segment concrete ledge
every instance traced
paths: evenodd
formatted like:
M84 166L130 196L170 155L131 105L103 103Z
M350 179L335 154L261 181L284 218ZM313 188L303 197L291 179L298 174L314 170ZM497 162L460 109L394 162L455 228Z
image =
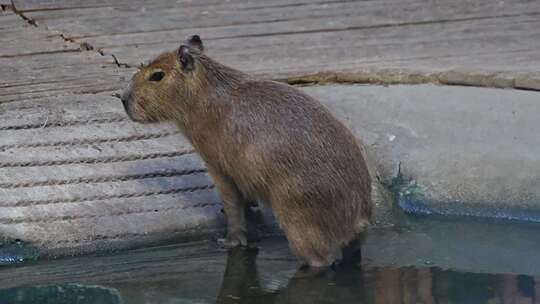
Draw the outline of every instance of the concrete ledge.
M0 234L5 238L31 243L45 254L59 255L137 247L170 242L221 237L225 224L218 199L197 156L193 154L178 154L174 151L189 151L190 147L170 126L143 126L124 120L120 103L112 97L98 94L89 96L65 96L61 103L36 101L4 107L2 127L3 141L1 175ZM536 129L540 116L540 92L426 85L389 87L349 85L303 87L306 92L321 100L364 142L373 172L382 187L377 187L375 226L388 226L395 222L395 200L405 211L413 213L479 216L540 222L540 138ZM262 212L265 233L276 231L268 212ZM16 253L4 253L0 245L2 260L20 260ZM50 118L64 123L45 128L38 127ZM103 117L107 119L79 126L77 121ZM164 134L156 138L144 134ZM15 126L23 121L24 128Z
M536 92L466 87L447 87L427 85L382 87L368 86L335 86L306 88L308 92L320 98L360 137L364 139L370 158L376 168L379 177L396 195L399 205L408 212L480 216L540 222L540 137L537 127L540 120L540 93Z

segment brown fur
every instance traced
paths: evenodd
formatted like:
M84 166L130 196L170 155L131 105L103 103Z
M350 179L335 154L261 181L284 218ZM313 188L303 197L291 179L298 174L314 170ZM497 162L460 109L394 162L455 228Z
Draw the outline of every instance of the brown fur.
M367 228L371 212L371 182L365 160L356 139L347 128L316 100L297 89L286 84L257 79L212 60L202 52L202 42L195 36L177 51L162 54L135 75L122 98L127 113L133 120L144 122L173 120L193 145L205 162L221 197L228 222L227 246L246 245L244 208L249 201L260 201L269 204L280 226L284 231L294 252L303 262L315 267L328 266L339 257L341 249L356 239L357 235ZM150 81L149 77L160 69L164 75L162 81Z

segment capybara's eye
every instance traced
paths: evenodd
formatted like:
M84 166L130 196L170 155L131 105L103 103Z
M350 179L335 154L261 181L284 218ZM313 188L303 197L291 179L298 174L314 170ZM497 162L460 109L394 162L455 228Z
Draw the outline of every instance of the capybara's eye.
M163 71L156 71L151 74L149 78L149 81L153 81L158 82L162 80L164 76L165 75Z

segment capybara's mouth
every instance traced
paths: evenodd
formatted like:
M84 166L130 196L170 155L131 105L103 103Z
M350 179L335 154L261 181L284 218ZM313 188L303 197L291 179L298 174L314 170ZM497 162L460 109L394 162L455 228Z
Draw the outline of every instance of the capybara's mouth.
M124 98L123 97L125 96L119 93L115 93L111 95L121 100L123 107L126 113L131 120L136 121L137 121L137 118L133 117L129 108L128 100Z
M123 101L125 111L127 115L130 119L131 121L136 122L142 124L148 124L157 122L157 120L146 116L147 115L142 116L138 115L137 112L132 111L130 105L129 107L129 103L124 103Z
M142 119L136 117L132 117L132 116L128 114L129 118L134 122L136 122L142 124L146 124L153 123L154 121Z
M147 119L144 119L133 114L125 104L125 111L127 115L130 119L131 121L143 124L148 123L152 122Z
M121 100L124 110L126 114L132 122L133 121L139 123L147 123L148 121L137 116L132 113L131 108L129 105L129 101L127 99L121 98L123 97L119 94L114 94L113 96L117 97Z

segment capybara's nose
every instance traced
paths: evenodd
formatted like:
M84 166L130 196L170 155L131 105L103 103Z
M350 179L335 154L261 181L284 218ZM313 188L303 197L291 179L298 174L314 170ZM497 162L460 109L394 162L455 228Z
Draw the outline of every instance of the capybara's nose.
M113 96L121 100L122 103L125 110L127 111L128 107L127 109L128 102L128 98L126 98L126 94L125 93L121 94L120 93L116 93L111 96Z
M124 90L121 95L120 98L124 107L125 111L128 112L129 100L131 99L132 91L132 83L130 82Z
M127 111L128 109L128 100L124 98L121 98L121 100L125 110Z

